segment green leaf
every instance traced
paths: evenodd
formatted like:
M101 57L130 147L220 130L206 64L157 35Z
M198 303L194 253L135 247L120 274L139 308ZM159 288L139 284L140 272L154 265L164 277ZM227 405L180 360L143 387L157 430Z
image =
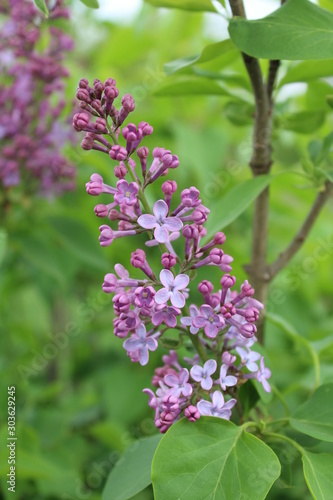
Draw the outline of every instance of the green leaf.
M47 6L45 2L45 0L34 0L36 5L38 8L38 9L42 11L47 18L49 17L49 11Z
M333 454L316 454L305 451L302 455L303 467L304 476L309 489L312 495L315 500L326 500L332 497L333 483L333 477L332 473L333 469Z
M172 61L164 65L164 71L168 76L182 69L193 65L207 62L219 57L224 54L232 50L235 50L235 46L230 39L226 40L212 44L206 46L199 55L189 56Z
M157 446L162 436L159 434L153 436L135 441L133 445L128 448L112 470L109 476L104 489L102 499L105 500L126 500L132 497L144 489L151 484L151 466L153 457Z
M244 419L246 420L250 411L256 404L260 400L258 392L250 379L247 382L240 387L238 395L243 409L244 415Z
M107 263L104 256L99 247L96 243L96 239L92 233L88 230L87 226L78 220L63 216L50 216L48 219L50 225L58 234L68 249L75 257L99 270L105 270Z
M280 464L275 454L266 444L233 423L222 419L211 417L202 417L195 424L183 419L172 426L161 440L154 457L152 467L152 481L156 500L172 499L193 500L212 499L227 500L238 500L246 498L248 500L261 500L265 498L275 480L280 476Z
M211 212L206 223L207 233L207 239L211 238L213 234L227 226L237 218L257 197L268 185L272 179L272 176L266 175L261 175L248 180L230 189L216 204L211 207Z
M98 0L80 0L83 4L90 8L97 9L99 8L99 4Z
M333 95L327 95L326 98L327 103L332 109L333 107Z
M320 110L313 110L309 111L304 111L288 115L278 118L279 126L287 130L290 130L298 133L307 134L311 133L318 129L325 121L325 112Z
M333 442L333 383L321 385L308 400L296 410L290 421L291 426L298 431L324 441Z
M315 388L319 386L320 380L320 366L319 357L316 351L310 342L305 338L298 334L294 327L286 320L282 317L278 315L268 312L266 312L266 318L271 322L280 328L296 343L303 345L309 353L314 368L315 376Z
M283 77L279 83L279 87L280 87L286 84L297 82L307 82L319 78L332 76L333 72L333 58L328 60L313 60L305 61L301 62L287 70L287 74Z
M333 13L324 10L307 0L288 0L283 6L268 16L262 19L249 21L242 18L235 18L230 21L229 32L231 39L240 50L252 56L265 59L292 60L327 59L332 58L333 44Z
M7 234L5 230L0 228L0 267L5 256L7 244Z
M229 96L230 94L222 85L212 80L198 77L184 77L166 79L164 84L163 84L153 93L158 96L177 96L200 95L220 95Z
M148 3L157 7L161 7L174 8L191 11L200 12L217 12L217 11L213 4L210 0L144 0ZM223 6L225 1L219 0Z

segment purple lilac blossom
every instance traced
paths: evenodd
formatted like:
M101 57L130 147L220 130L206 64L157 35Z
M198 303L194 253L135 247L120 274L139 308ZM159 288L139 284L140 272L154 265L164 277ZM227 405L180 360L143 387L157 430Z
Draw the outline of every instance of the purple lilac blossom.
M45 17L36 7L31 0L8 0L1 4L0 11L5 17L0 29L0 70L3 77L0 87L0 145L2 153L0 160L0 183L8 198L10 189L20 185L27 195L37 193L49 198L75 188L76 169L72 163L66 159L62 151L66 143L74 141L74 136L68 122L60 117L65 106L64 81L69 74L63 63L66 53L72 49L73 43L70 37L60 28L45 22ZM48 1L51 20L65 19L69 17L69 11L65 6L63 0ZM48 38L47 47L42 48Z
M226 240L225 233L218 232L202 244L202 240L207 234L205 224L209 216L209 209L202 204L199 190L192 186L177 195L178 184L173 180L163 181L161 188L163 197L150 206L145 194L150 185L179 165L178 157L162 147L154 147L151 161L149 149L141 145L146 135L152 134L153 128L145 122L123 126L124 121L135 108L134 98L127 94L122 98L120 109L116 107L119 92L114 79L108 78L104 83L96 79L90 87L88 80L81 78L77 92L81 110L73 119L74 130L86 133L82 145L85 149L96 149L118 163L114 168L114 178L108 185L98 173L93 174L86 186L88 195L111 197L109 203L95 205L95 215L108 221L100 226L100 242L102 246L117 245L117 239L140 235L146 239L147 255L141 247L133 247L130 262L135 271L134 275L120 264L115 265L116 274L106 273L103 285L104 292L113 294L112 300L114 312L113 329L116 336L123 339L123 345L131 361L146 365L149 360L149 351L155 351L159 343L164 346L171 342L177 347L183 345L187 353L180 359L175 349L162 356L163 365L155 369L152 379L154 390L147 388L143 391L148 397L148 404L155 412L155 426L164 434L182 415L194 422L203 415L229 419L240 387L251 377L262 383L265 390L271 390L267 380L272 375L261 358L259 370L256 363L261 355L250 349L256 342L256 325L263 305L253 297L254 290L247 280L241 285L239 294L234 288L237 279L230 275L233 258L221 249ZM207 266L215 266L220 285L214 292L214 284L204 279L198 285L200 304L193 304L189 297L196 271L200 272ZM151 266L149 252L161 251L161 257L153 261L159 265ZM220 386L223 393L218 390L211 394L213 386ZM178 238L177 252L173 245ZM123 136L125 145L119 143Z

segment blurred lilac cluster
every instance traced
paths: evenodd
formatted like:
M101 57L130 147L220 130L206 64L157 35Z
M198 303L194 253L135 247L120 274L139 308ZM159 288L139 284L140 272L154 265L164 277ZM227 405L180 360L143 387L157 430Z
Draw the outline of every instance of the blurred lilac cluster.
M142 234L147 234L146 246L161 252L160 268L157 272L152 269L142 248L138 248L131 254L131 265L142 272L142 278L131 277L130 272L119 263L115 265L115 274L109 273L104 277L103 292L113 294L114 317L114 335L125 340L123 345L131 360L145 366L149 360L149 353L156 350L159 343L165 347L172 343L183 351L187 347L187 354L181 362L174 348L163 359L164 365L156 370L152 381L156 394L150 389L143 390L149 397L149 404L155 411L155 423L162 433L183 415L193 422L203 414L229 419L236 401L237 389L251 378L257 379L268 393L271 389L267 381L272 372L264 366L264 358L252 348L256 342L256 325L262 304L253 297L255 291L247 281L242 284L239 292L232 290L237 279L230 274L233 258L222 250L226 237L222 231L202 242L207 234L205 226L210 210L202 204L199 190L193 186L185 189L177 196L177 183L173 180L166 180L161 185L162 196L151 208L145 195L146 188L179 165L178 157L169 151L159 147L153 148L151 161L148 148L140 145L143 138L154 131L147 122L122 126L125 119L135 108L132 95L123 95L119 110L114 104L119 92L113 79L107 79L104 83L95 79L92 88L86 79L81 79L76 95L83 111L75 115L73 124L76 131L86 132L82 145L85 150L93 149L103 152L117 162L113 172L118 180L115 186L107 185L99 174L95 173L86 185L87 193L93 196L104 194L110 198L110 203L96 205L95 213L98 217L108 219L109 223L100 225L100 243L103 247L111 245L115 239ZM189 286L196 276L196 270L205 266L215 266L221 287L215 291L212 283L204 278L198 285L202 300L199 306L191 303ZM118 144L122 134L126 146Z
M50 10L50 21L46 22L43 15L30 0L2 0L0 8L0 69L1 73L0 94L0 142L2 153L0 160L0 185L7 189L22 183L25 191L32 192L38 191L44 195L56 194L75 188L75 168L63 155L61 151L63 147L69 140L73 140L72 130L69 123L62 121L60 116L65 104L63 92L63 79L69 75L62 63L66 52L71 50L73 45L71 38L56 26L52 26L53 20L68 18L69 12L63 5L63 0L46 1Z

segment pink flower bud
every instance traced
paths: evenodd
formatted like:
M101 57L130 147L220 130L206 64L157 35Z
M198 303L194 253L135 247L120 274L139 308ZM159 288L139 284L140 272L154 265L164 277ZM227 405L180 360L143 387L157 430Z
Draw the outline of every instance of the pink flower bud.
M101 217L102 218L107 217L108 213L108 209L106 205L102 204L99 204L94 207L94 211L97 217Z
M222 232L217 232L214 237L214 244L217 245L223 245L225 243L226 239L226 237L224 233Z
M177 185L176 181L170 180L168 180L164 182L161 187L162 192L167 195L171 195L175 193L177 189Z
M176 259L175 255L168 253L163 253L161 258L161 262L162 264L165 269L171 269L176 263Z

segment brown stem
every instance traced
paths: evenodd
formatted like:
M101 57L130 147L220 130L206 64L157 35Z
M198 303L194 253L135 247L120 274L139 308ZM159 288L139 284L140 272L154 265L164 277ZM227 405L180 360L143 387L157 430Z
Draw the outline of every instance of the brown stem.
M304 222L292 241L283 252L281 252L277 259L268 267L267 272L270 281L285 267L300 248L306 239L322 209L328 199L333 193L333 183L327 181L323 190L319 192Z
M269 87L266 87L260 65L257 59L242 52L242 56L250 79L255 99L255 114L253 138L253 150L250 165L252 172L254 176L263 175L269 173L272 164L271 153L271 135L272 99L272 90L274 83L278 66L274 72L272 67L269 82ZM257 198L254 205L253 235L251 264L247 268L252 284L256 290L256 298L265 304L268 286L266 270L268 230L269 195L269 188L267 187ZM246 17L243 2L242 0L229 0L233 16L237 16ZM261 343L263 339L263 321L258 326L257 338Z

